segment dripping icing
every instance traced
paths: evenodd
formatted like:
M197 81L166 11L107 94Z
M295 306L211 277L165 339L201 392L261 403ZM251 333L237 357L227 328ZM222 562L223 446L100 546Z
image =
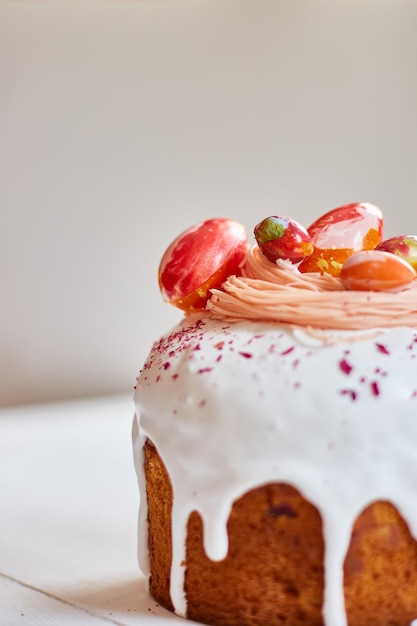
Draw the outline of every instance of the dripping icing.
M227 550L227 518L234 501L251 489L270 482L286 482L297 488L319 511L322 517L325 543L325 578L324 618L326 626L346 626L343 589L343 563L355 519L366 506L376 500L389 500L401 512L415 537L417 532L417 504L413 505L417 464L413 443L417 441L416 399L417 361L416 331L408 328L380 329L375 331L339 333L334 338L306 340L301 331L266 323L244 322L227 324L204 315L200 318L188 318L156 344L140 377L136 397L136 407L140 420L140 441L135 448L137 468L141 465L139 448L146 437L154 442L170 476L174 491L173 534L174 554L171 579L171 596L177 614L186 615L186 600L183 589L186 526L189 514L196 509L203 519L205 548L209 557L214 560L223 558ZM326 413L336 416L332 420L324 419L319 387L326 389ZM371 370L379 385L380 395L373 394L371 386L366 384ZM348 367L337 367L348 351ZM243 358L238 352L251 353L252 358ZM285 392L289 387L297 390L289 396ZM169 353L170 368L163 367ZM403 373L400 380L395 374L400 368ZM141 534L147 532L141 522ZM141 546L147 545L142 535ZM207 469L217 467L218 473ZM223 449L218 441L226 442ZM218 357L222 341L220 362Z

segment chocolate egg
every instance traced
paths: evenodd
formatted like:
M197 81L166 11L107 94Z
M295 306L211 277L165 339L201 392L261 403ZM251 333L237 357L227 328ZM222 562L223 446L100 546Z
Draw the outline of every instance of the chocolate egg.
M334 276L338 276L344 263L354 252L373 249L381 242L383 230L383 216L379 208L369 203L352 203L334 209L321 216L307 229L314 247L313 253L301 263L298 269L302 272L326 272Z
M417 270L417 236L411 235L401 235L399 236L395 236L381 242L376 248L378 250L382 250L397 255L405 260Z
M254 232L256 240L263 255L272 262L274 262L279 259L288 260L294 263L298 263L314 251L308 232L301 224L296 221L285 216L269 216L255 226Z
M369 250L355 253L350 256L344 264L340 273L340 279L345 289L364 291L378 291L395 290L405 286L414 280L417 274L414 268L403 259L388 252L377 250Z

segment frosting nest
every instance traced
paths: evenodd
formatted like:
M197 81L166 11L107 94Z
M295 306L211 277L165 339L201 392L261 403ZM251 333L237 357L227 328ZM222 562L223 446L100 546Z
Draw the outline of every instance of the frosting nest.
M212 296L207 303L207 309L217 318L273 321L277 322L323 329L348 330L383 328L406 326L417 328L417 280L397 292L348 291L343 288L340 279L329 274L302 273L289 262L279 261L275 264L265 259L258 247L254 246L249 250L242 269L242 276L229 276L220 290L212 289Z

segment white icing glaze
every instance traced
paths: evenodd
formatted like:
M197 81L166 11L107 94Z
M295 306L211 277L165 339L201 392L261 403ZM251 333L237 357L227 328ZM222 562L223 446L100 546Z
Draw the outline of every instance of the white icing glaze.
M177 613L186 617L186 600L183 589L186 524L190 512L197 510L203 518L205 550L211 559L220 560L227 555L227 520L234 501L251 489L272 482L284 482L294 486L317 507L322 517L325 542L325 592L323 613L326 626L346 626L343 589L343 564L356 516L374 500L391 500L408 523L411 532L417 537L417 501L415 497L417 474L417 332L410 328L383 329L374 332L336 331L313 339L299 327L294 329L267 322L239 322L217 321L204 314L186 319L156 343L139 377L135 399L140 428L134 432L136 465L141 489L140 538L141 566L147 573L146 498L143 474L142 446L146 436L154 442L170 476L173 488L173 557L171 577L171 597Z

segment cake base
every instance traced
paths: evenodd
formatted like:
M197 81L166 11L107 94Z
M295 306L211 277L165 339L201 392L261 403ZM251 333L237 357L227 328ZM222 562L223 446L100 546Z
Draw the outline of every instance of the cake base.
M324 546L321 517L316 508L291 486L279 483L265 485L248 492L234 503L228 522L229 551L227 557L219 562L213 562L206 556L203 545L203 528L200 516L194 511L188 520L184 587L187 600L187 618L215 626L323 626L322 610L324 587ZM417 616L417 544L396 509L389 502L374 502L356 520L344 566L344 586L346 611L349 626L408 626ZM170 595L170 580L172 545L171 527L172 489L169 477L160 456L151 441L145 443L145 471L148 506L148 534L150 565L150 592L157 601L169 610L174 610Z

